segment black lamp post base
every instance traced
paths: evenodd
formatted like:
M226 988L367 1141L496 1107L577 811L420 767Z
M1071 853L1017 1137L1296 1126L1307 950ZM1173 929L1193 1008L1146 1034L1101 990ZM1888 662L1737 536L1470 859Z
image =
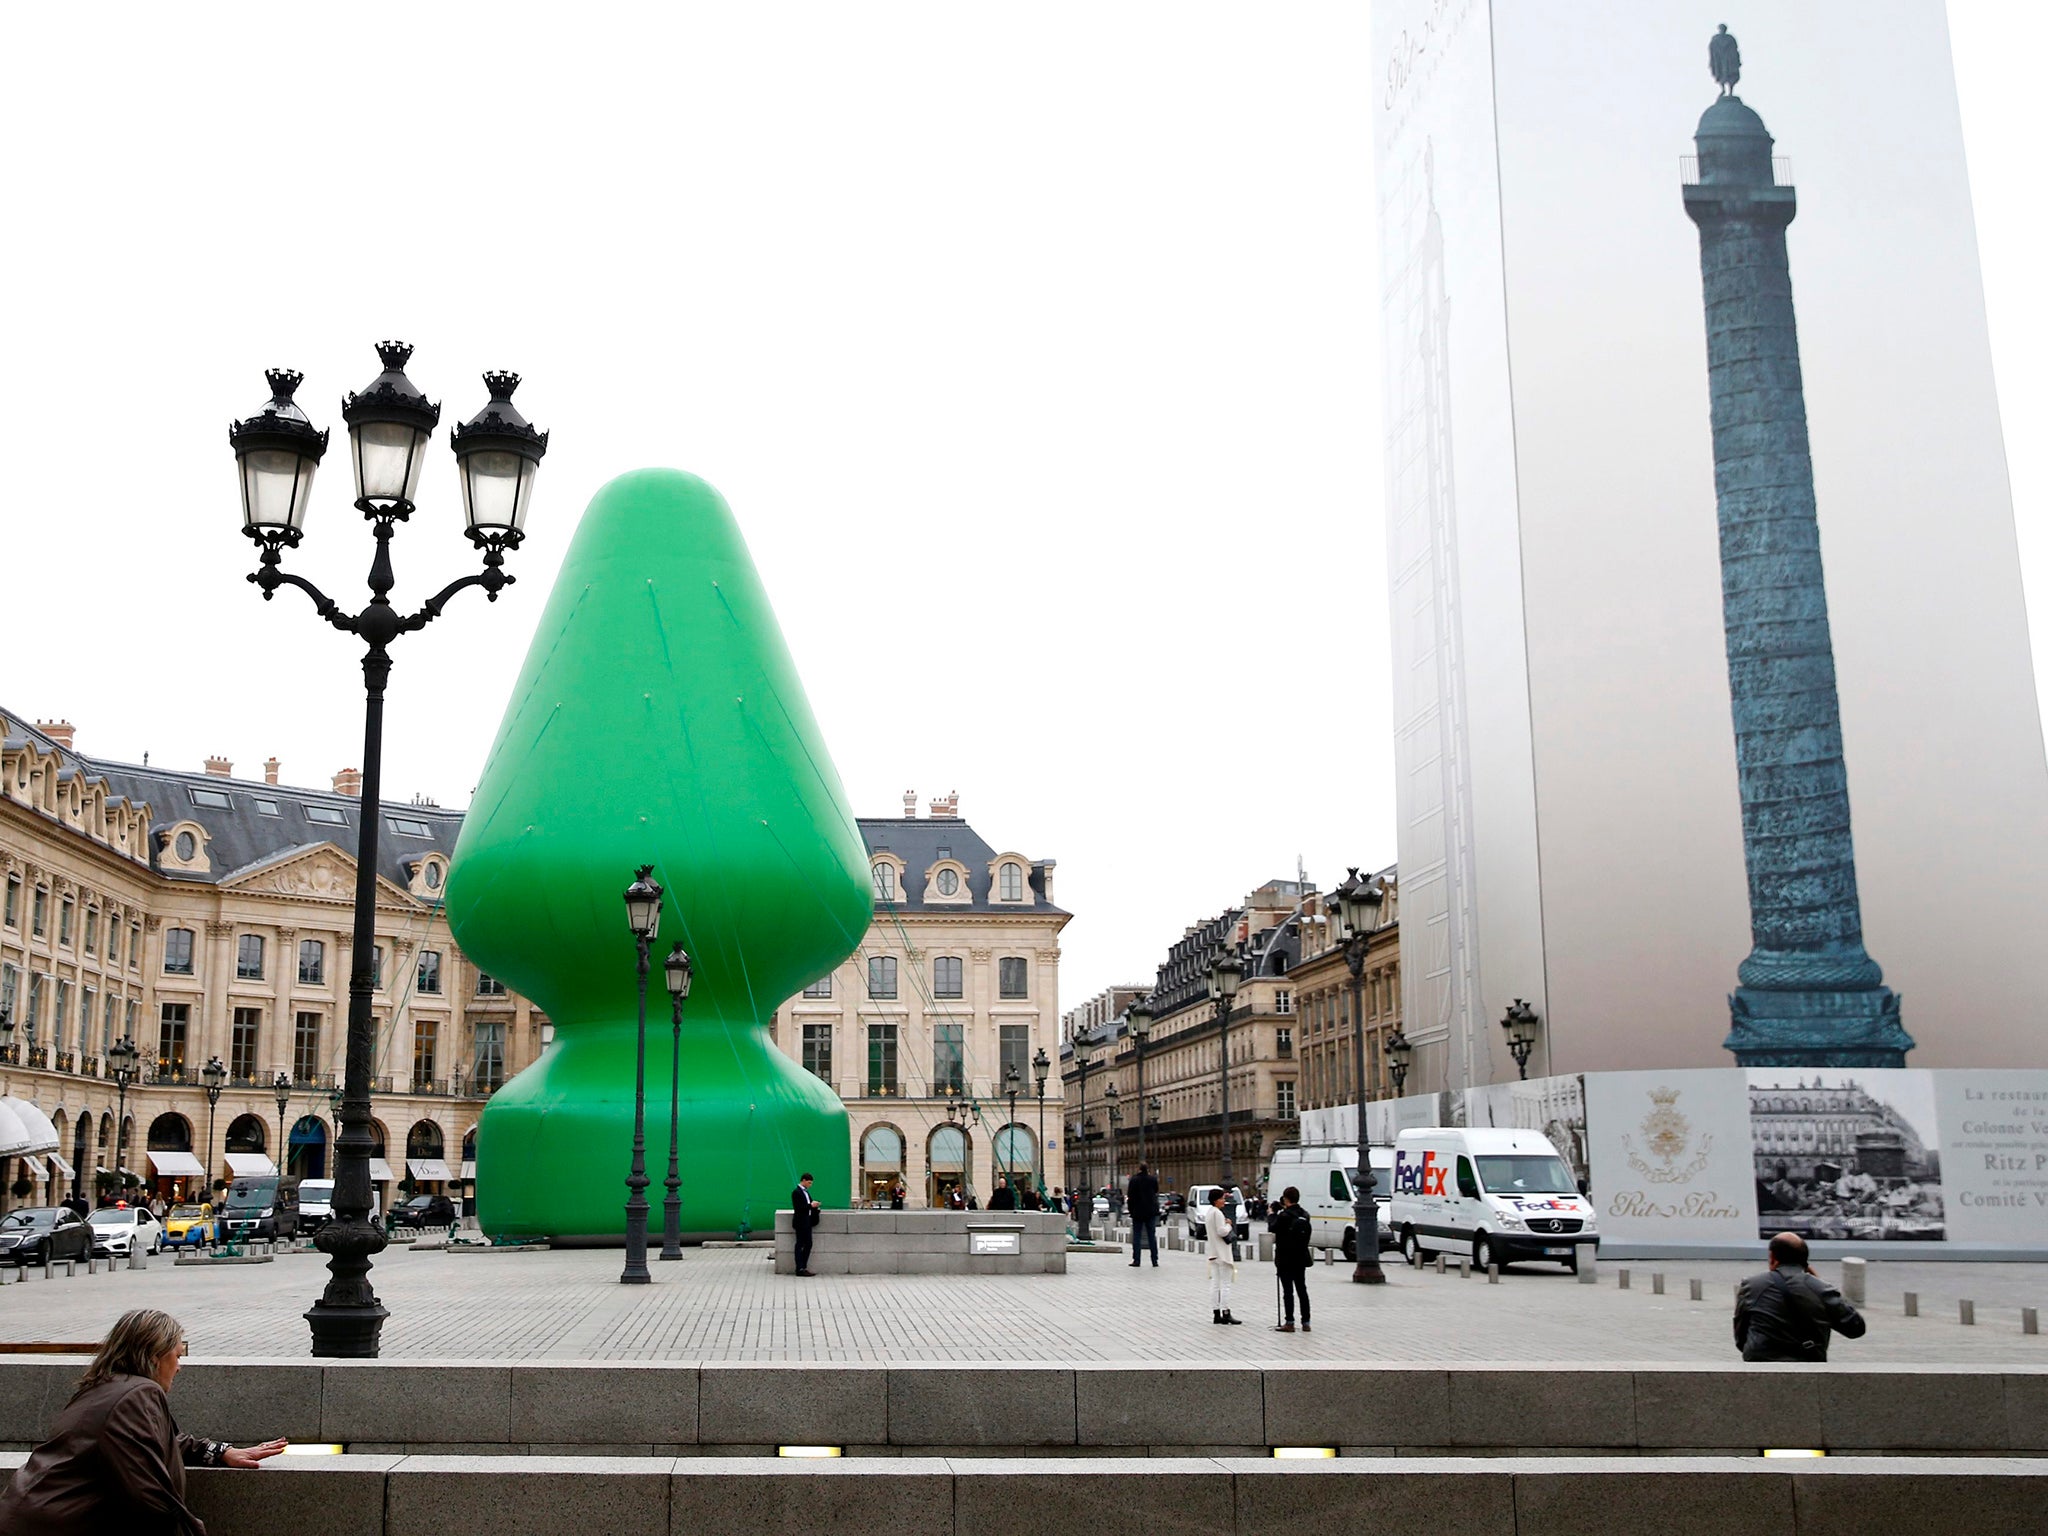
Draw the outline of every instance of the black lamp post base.
M1362 1258L1356 1264L1352 1277L1353 1283L1372 1284L1387 1284L1384 1270L1377 1260L1368 1261Z
M651 1275L643 1269L637 1272L629 1271L622 1273L619 1283L627 1285L638 1285L651 1284Z
M319 1300L304 1316L312 1330L312 1356L327 1358L374 1358L378 1356L382 1325L390 1314L383 1306L373 1300L368 1305L338 1305Z

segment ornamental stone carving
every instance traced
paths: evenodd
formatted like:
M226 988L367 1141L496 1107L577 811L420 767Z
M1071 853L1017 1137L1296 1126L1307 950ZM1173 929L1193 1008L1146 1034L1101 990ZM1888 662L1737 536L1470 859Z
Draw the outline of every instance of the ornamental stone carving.
M291 944L297 939L299 930L295 927L288 927L280 926L275 930L278 941L282 944Z
M151 934L157 934L163 927L164 920L160 915L150 914L144 920L146 931Z
M971 960L977 964L986 964L992 956L993 952L990 947L972 947L969 952Z
M223 921L208 921L205 926L207 935L211 938L220 939L232 936L237 931L237 925L231 922Z

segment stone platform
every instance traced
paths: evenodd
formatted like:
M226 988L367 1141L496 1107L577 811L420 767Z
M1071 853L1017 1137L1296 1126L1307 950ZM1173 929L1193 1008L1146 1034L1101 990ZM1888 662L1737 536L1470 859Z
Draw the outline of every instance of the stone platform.
M820 1214L809 1263L812 1274L1024 1275L1065 1274L1067 1266L1067 1219L1062 1213L1023 1211L905 1211L829 1210ZM793 1276L796 1266L792 1211L776 1212L774 1273Z

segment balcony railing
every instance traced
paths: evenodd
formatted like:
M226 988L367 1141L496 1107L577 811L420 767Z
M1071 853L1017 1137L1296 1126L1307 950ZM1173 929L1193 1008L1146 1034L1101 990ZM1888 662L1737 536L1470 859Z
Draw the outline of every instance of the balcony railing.
M1773 156L1771 162L1773 184L1782 187L1793 185L1793 167L1791 157ZM1703 185L1697 155L1685 155L1680 158L1681 185L1692 186Z

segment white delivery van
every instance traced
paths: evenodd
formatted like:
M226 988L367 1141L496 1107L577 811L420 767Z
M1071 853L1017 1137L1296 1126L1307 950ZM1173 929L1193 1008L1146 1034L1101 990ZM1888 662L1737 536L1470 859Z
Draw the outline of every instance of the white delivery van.
M1282 1191L1291 1186L1299 1189L1301 1204L1311 1217L1313 1247L1339 1250L1347 1261L1356 1262L1356 1219L1353 1184L1357 1167L1356 1145L1319 1145L1276 1147L1268 1173L1267 1193L1272 1206L1276 1208ZM1378 1215L1380 1249L1397 1245L1389 1224L1394 1148L1377 1144L1369 1149L1375 1184L1374 1196Z
M1596 1211L1549 1140L1537 1131L1485 1128L1433 1128L1401 1131L1395 1146L1390 1216L1403 1256L1418 1266L1429 1252L1469 1252L1477 1268L1531 1259L1557 1261L1576 1273L1581 1249L1597 1251Z

